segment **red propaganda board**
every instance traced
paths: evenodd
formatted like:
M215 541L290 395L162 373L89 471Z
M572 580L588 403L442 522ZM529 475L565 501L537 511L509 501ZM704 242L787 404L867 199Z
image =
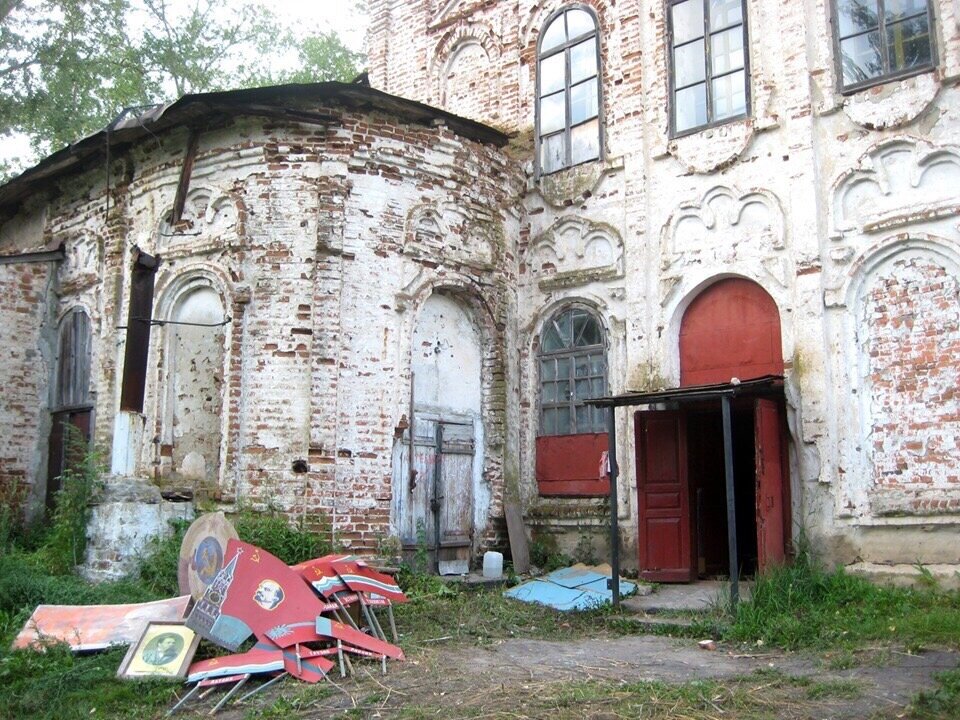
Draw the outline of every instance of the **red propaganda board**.
M322 613L322 603L299 574L273 555L253 545L231 538L225 551L226 564L207 589L192 611L186 625L204 637L231 650L236 650L251 633L284 647L316 639L314 620Z

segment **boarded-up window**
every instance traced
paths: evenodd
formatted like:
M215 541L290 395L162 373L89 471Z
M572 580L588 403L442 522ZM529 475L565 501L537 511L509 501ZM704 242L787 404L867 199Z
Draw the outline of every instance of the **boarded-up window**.
M90 404L89 392L90 370L90 321L83 309L75 308L66 314L60 322L56 375L52 405L56 409L83 407Z
M151 325L155 274L160 260L140 252L133 266L128 316L120 407L122 411L143 412L143 407Z

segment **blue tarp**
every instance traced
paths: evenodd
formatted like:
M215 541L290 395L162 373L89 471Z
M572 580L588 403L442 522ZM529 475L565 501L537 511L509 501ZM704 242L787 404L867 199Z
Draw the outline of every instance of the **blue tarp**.
M579 565L557 570L541 578L527 581L504 592L505 596L526 602L543 604L562 611L591 609L612 603L612 591L606 586L612 575L598 572L596 568ZM636 590L636 584L620 579L620 596L632 595Z

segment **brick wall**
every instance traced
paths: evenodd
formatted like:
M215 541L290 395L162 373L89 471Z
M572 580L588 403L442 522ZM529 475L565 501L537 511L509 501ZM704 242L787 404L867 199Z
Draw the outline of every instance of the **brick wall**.
M44 501L46 462L46 439L50 424L47 408L49 403L48 384L52 367L56 334L53 317L55 262L17 263L0 264L0 286L4 300L0 322L0 385L3 389L3 419L4 431L0 436L0 502L10 506L16 515L28 500L35 505Z

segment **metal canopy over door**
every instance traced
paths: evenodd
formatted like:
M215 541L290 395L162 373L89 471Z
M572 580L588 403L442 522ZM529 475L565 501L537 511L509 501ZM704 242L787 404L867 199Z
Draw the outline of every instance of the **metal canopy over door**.
M431 552L442 574L460 574L468 571L473 537L473 469L475 449L474 424L469 420L431 418L421 416L414 419L414 473L408 485L406 507L401 514L401 537L403 545L409 549L424 546Z
M687 470L686 416L684 412L662 411L642 411L635 414L639 516L639 553L640 575L643 579L658 582L689 582L695 578Z
M785 559L784 479L782 446L783 426L779 403L768 399L756 399L754 416L756 477L756 506L758 569L762 572L774 565L784 564Z

